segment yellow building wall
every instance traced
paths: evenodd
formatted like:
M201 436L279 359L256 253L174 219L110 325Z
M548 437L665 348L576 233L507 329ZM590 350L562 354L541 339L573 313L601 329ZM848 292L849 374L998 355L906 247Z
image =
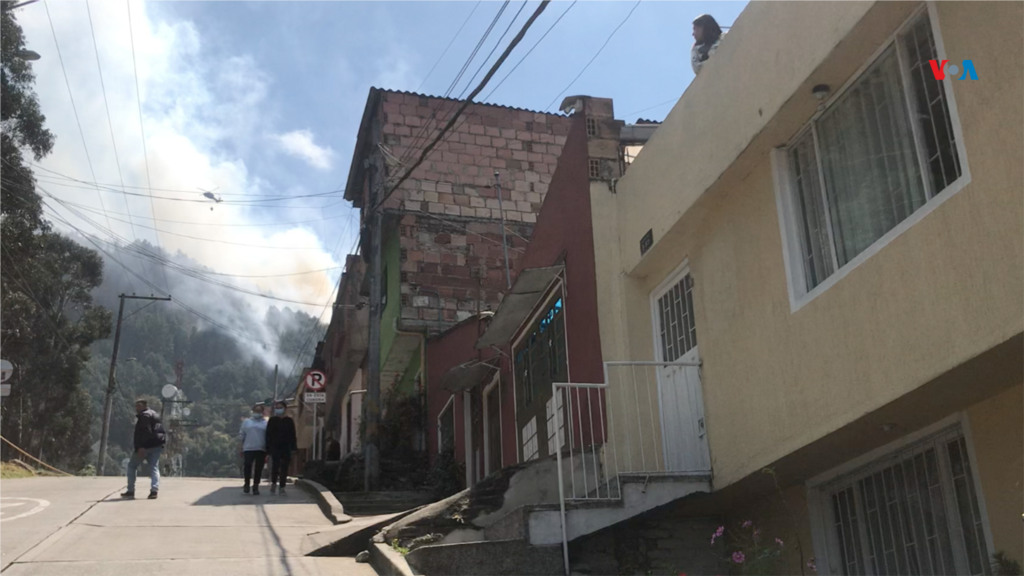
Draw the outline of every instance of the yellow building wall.
M1024 526L1021 515L1024 510L1024 433L1024 385L1012 388L969 409L968 416L975 459L992 535L994 549L989 552L1002 551L1024 565Z
M630 360L653 360L650 292L685 259L695 280L694 303L703 374L704 399L716 489L722 488L901 396L1024 330L1024 244L1020 216L1024 210L1022 138L1024 88L1021 3L940 2L935 6L946 51L951 59L972 58L982 79L953 83L972 179L971 183L803 308L791 312L769 152L799 132L815 109L808 88L824 76L836 88L852 75L919 3L752 3L737 22L714 62L704 70L619 184L617 219L621 260L616 289L623 299L620 317L602 310L602 332L624 330ZM756 63L765 53L778 55L781 65L753 74L735 53L743 49ZM637 240L651 226L660 243L640 262ZM749 143L734 163L733 150L745 140ZM717 119L715 126L705 126L693 115ZM801 46L775 46L780 37ZM753 120L750 110L763 112L763 120ZM731 77L742 78L747 84L733 85Z

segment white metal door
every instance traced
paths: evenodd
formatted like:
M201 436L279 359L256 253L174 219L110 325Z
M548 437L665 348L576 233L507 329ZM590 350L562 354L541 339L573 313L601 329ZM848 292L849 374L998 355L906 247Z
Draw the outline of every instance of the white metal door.
M663 452L666 471L686 471L711 470L705 423L692 293L692 278L685 267L653 294L652 311L654 318L656 353L660 362L680 364L658 367L658 382Z

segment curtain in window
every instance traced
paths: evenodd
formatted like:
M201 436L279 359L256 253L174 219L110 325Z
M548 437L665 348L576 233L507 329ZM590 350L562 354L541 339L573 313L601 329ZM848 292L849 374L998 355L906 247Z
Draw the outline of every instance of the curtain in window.
M905 219L927 200L921 176L903 90L898 59L894 48L890 48L868 72L817 122L824 175L839 265L844 265Z

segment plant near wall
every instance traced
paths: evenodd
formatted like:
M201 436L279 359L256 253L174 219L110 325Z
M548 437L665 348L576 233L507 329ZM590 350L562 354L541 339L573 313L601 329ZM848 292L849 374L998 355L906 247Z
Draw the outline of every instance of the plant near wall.
M724 526L720 526L712 535L711 540L712 547L717 547L733 568L734 572L744 575L756 575L777 574L781 563L780 558L785 547L784 541L776 537L772 540L768 540L762 534L760 529L750 520L745 520L739 527L728 530Z
M992 554L992 573L996 576L1021 576L1022 572L1022 568L1020 563L1010 558L1003 551L999 551Z
M805 562L804 548L800 534L800 523L796 513L786 500L785 495L778 480L774 468L767 467L762 469L762 473L770 475L777 492L782 503L787 512L791 523L797 551L799 555L800 561L801 576L803 576L805 566L813 572L817 572L815 559L811 557L810 561Z

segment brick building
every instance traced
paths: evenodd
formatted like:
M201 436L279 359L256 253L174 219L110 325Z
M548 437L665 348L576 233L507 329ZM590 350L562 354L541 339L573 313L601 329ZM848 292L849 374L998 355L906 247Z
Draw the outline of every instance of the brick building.
M487 104L471 104L421 164L396 188L396 183L450 119L462 101L371 88L358 134L344 197L361 211L361 244L364 257L369 255L371 208L383 200L382 236L381 381L382 398L394 387L405 393L422 392L426 337L443 332L480 311L497 309L507 289L503 240L507 245L512 279L532 233L571 125L568 117ZM364 389L366 353L337 355L334 346L324 346L331 399L353 399L349 392ZM352 439L353 420L360 416L346 406L328 406L329 422L326 434L338 440ZM328 342L352 341L354 334L337 335L338 330L368 330L365 323L332 322L326 338ZM360 296L368 300L369 276L361 276ZM506 241L502 234L502 216L506 223ZM501 201L496 183L496 172L501 184ZM415 442L424 448L426 438L420 437Z

